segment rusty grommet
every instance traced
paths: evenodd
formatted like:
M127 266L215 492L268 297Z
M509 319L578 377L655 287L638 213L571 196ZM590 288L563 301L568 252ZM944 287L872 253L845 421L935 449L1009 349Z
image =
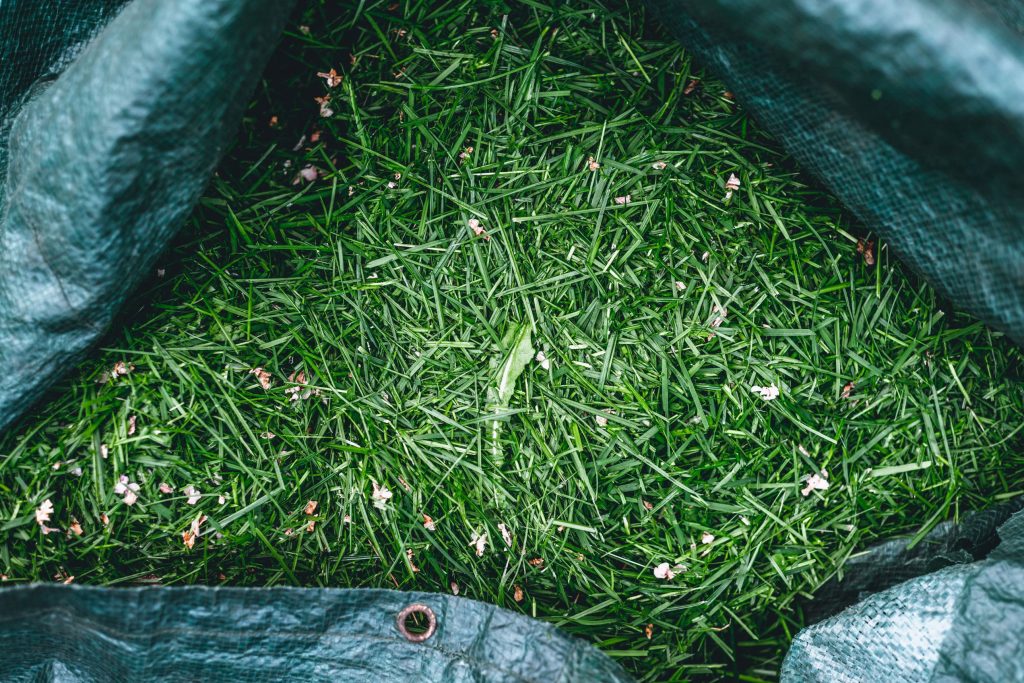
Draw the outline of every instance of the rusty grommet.
M425 641L433 635L436 629L437 623L436 617L431 608L424 604L419 603L415 603L407 606L400 611L396 618L396 626L398 630L409 642L418 643ZM413 614L421 614L425 616L427 620L427 626L425 631L421 633L413 633L409 631L406 624L406 620Z

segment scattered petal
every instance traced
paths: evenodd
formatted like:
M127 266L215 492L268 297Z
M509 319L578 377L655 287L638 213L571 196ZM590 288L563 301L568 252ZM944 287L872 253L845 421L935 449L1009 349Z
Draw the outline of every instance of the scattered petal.
M84 533L81 524L77 520L73 518L71 523L69 527L69 534L73 534L76 536L80 536Z
M513 598L517 603L521 602L524 598L524 592L520 584L514 584L514 593Z
M182 492L187 496L187 501L186 501L188 505L193 505L197 504L200 499L202 495L193 485L188 485Z
M271 374L261 367L257 367L250 370L249 373L255 375L259 383L264 390L269 390L271 387Z
M423 514L423 525L425 529L432 532L436 530L436 526L434 521L428 514Z
M406 556L410 566L413 573L417 573L421 570L414 564L413 559L413 554L414 554L412 549L406 549Z
M660 161L652 163L652 169L657 170L664 170L667 166L666 162Z
M606 427L608 423L608 418L603 415L599 414L595 416L595 420L599 427Z
M159 492L163 494L170 494L174 492L174 488L166 482L161 482L158 487Z
M709 259L710 254L708 251L704 251L701 256L701 261L706 263Z
M550 359L547 358L543 351L538 351L535 357L535 359L541 366L544 370L550 370L551 366Z
M741 185L739 178L735 174L731 174L725 184L726 193L724 199L729 200L733 195L734 191L739 189Z
M702 535L701 540L702 544L708 545L714 542L715 536L709 532L705 531Z
M306 532L308 533L312 533L315 529L316 521L314 520L310 520L306 526Z
M769 386L759 386L755 385L751 387L751 391L759 395L763 400L768 401L775 400L780 394L779 389L773 384Z
M528 560L528 564L539 569L544 567L546 561L541 557L535 557Z
M346 514L343 518L343 523L348 524L350 524L352 520L351 521L351 516Z
M137 492L141 489L138 484L130 481L126 475L121 475L118 482L115 484L114 489L115 494L123 496L123 502L127 505L133 505L138 499Z
M644 632L647 639L649 640L652 638L654 629L653 623L648 623L645 627Z
M387 184L387 189L392 190L396 188L397 187L397 183L393 181L389 181Z
M674 286L677 292L681 292L686 290L686 285L684 282L680 281L675 281Z
M71 470L71 472L74 476L79 477L83 476L83 471L81 467L77 466Z
M511 535L509 531L504 523L499 523L498 528L502 536L503 541L507 547L512 547L512 539Z
M342 76L338 74L335 68L331 68L329 72L318 72L317 76L324 79L328 88L334 88L341 84L342 80Z
M38 506L35 512L35 516L37 523L41 526L45 526L44 523L50 520L54 510L54 509L51 499L46 499Z
M309 36L311 32L311 28L307 25L300 25L298 28L300 32L304 35Z
M592 156L587 158L587 165L590 172L595 172L600 169L600 165Z
M801 494L805 497L810 495L813 490L826 490L829 486L828 475L826 470L822 470L820 473L812 474L806 478L806 486L801 490Z
M459 155L460 162L464 162L469 159L474 150L473 146L467 146Z
M653 574L656 578L668 581L671 580L675 577L675 573L668 562L662 562L653 569Z
M296 185L302 181L309 182L313 182L319 177L320 171L316 166L311 165L307 165L301 169L291 184Z
M453 595L458 596L460 591L460 587L459 587L458 583L453 580L450 583L450 588Z
M306 515L314 515L318 506L318 501L314 500L309 500L305 506L304 511Z
M712 308L712 313L716 314L716 316L712 321L710 325L713 328L719 328L728 315L727 309L716 305Z
M269 431L267 431L260 434L260 437L269 440L275 438L276 436L275 434Z
M108 515L105 513L101 513L100 518L101 521L104 526L108 526L110 521Z
M372 499L374 507L382 511L387 509L388 501L393 497L393 493L384 486L379 486L376 481L372 481L373 490Z
M470 546L475 546L475 552L478 557L482 557L485 551L487 542L487 532L480 534L474 531L471 538Z
M194 547L195 541L201 534L200 529L201 524L207 520L207 516L200 513L190 525L190 528L182 533L183 542L188 549L192 549Z
M100 449L100 454L103 459L107 459L109 454L109 447L105 444L101 444Z
M850 381L842 387L841 398L845 399L849 399L855 387L855 382Z
M485 234L485 229L480 225L480 221L476 218L472 218L467 221L467 226L473 231L476 236L480 236Z
M319 104L319 113L322 118L329 118L334 115L334 111L330 107L331 98L329 94L322 97L315 97L314 100Z
M136 432L136 427L137 415L133 415L129 417L128 422L127 435L130 436L134 435Z
M649 511L654 509L653 508L653 504L648 501L642 499L642 503L645 509Z
M223 495L218 495L218 504L222 505L226 503L226 497Z
M631 195L627 194L627 195L616 197L614 200L617 205L623 205L631 203Z

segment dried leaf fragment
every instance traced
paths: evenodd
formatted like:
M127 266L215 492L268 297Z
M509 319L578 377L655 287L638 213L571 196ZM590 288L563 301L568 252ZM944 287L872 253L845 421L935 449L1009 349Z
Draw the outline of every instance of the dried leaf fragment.
M857 246L857 253L862 255L864 261L867 266L872 266L875 264L874 243L872 240L858 239Z
M515 584L513 597L516 603L520 603L524 598L524 592L522 586L518 584Z

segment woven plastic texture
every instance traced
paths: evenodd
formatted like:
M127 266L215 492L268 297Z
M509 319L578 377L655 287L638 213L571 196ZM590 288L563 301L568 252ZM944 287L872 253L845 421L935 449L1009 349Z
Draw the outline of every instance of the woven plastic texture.
M113 315L187 217L226 147L291 9L292 0L110 0L0 0L0 368L0 430L6 427L87 350L109 326Z
M784 683L888 681L915 683L950 681L1005 683L1024 681L1024 537L1024 513L1018 512L998 529L1002 541L986 560L953 566L915 578L867 598L834 617L802 630L796 637L784 663L781 679Z
M570 683L625 683L630 680L617 664L586 643L566 635L547 624L483 603L445 595L365 589L252 589L184 587L113 589L52 585L36 585L0 591L0 678L5 681L41 681L116 683L123 681L357 681L361 682L426 681L434 683ZM421 643L409 642L397 628L396 617L405 606L418 603L428 606L436 616L436 632Z
M921 538L914 536L895 538L880 543L854 555L843 563L843 577L834 579L815 591L814 597L800 604L806 623L812 624L834 615L858 601L911 579L957 564L969 563L984 559L999 545L999 528L1014 514L1024 508L1024 497L1018 497L1006 502L966 515L958 522L949 521L941 523Z
M1022 343L1024 336L1024 175L1018 170L1024 158L1024 0L822 0L648 0L703 65L718 73L754 117L777 138L802 167L820 179L869 229L882 235L891 248L951 301Z

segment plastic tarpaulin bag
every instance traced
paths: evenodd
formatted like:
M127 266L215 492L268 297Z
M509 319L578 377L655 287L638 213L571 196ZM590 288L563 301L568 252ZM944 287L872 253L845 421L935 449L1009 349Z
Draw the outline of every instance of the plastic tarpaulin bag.
M886 591L869 596L838 615L799 631L783 665L782 680L794 682L813 681L847 683L862 681L900 681L908 683L931 681L972 681L998 683L1024 681L1024 545L1024 513L1018 512L999 528L1000 544L983 561L959 564L906 581Z
M187 217L226 147L293 3L281 0L0 0L0 319L0 430L20 413L107 330L113 315ZM376 590L181 588L115 589L40 585L0 590L0 678L8 680L109 681L168 680L289 680L574 681L628 681L620 667L593 647L542 622L477 602L441 595ZM426 631L411 631L415 618L425 619Z
M957 305L1024 344L1024 176L1018 170L1024 159L1024 3L1019 0L791 0L649 0L664 21L703 64L723 78L739 100L805 169L822 181L866 227L882 236L897 255Z
M866 227L882 236L897 254L948 298L1022 344L1024 336L1024 178L1017 169L1024 158L1024 1L1011 0L781 0L767 4L746 0L650 0L665 22L702 63L720 76L754 117L783 144L799 164L826 185ZM847 580L825 587L807 607L810 614L836 602L864 598L845 611L799 632L784 664L782 681L1024 681L1024 517L1019 512L1000 528L1001 544L983 561L973 562L987 547L967 533L944 529L929 543L890 542L846 566Z
M27 408L104 333L129 292L135 288L190 213L226 147L294 3L290 0L137 0L126 5L122 0L5 0L0 3L0 368L0 430Z
M342 589L158 587L113 589L55 585L36 585L0 590L0 677L5 681L51 681L114 683L122 681L186 680L219 681L389 681L567 683L571 681L618 683L630 680L620 667L593 647L540 621L473 600L435 594L366 589ZM420 628L414 630L410 612L425 615Z

